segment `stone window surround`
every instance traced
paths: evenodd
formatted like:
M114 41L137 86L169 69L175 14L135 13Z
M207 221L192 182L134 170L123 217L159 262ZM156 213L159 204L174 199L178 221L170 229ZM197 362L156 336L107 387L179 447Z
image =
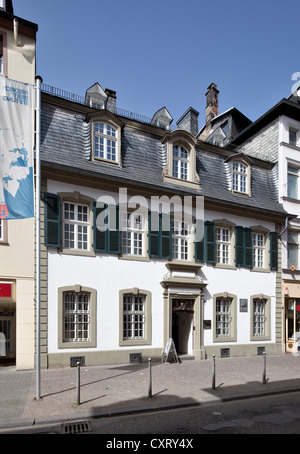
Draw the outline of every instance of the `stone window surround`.
M237 342L237 296L226 292L215 294L213 296L213 342L216 343ZM231 333L230 337L217 337L216 332L216 303L218 298L225 298L225 299L229 298L232 300L231 305Z
M123 123L119 120L110 112L106 110L102 110L104 111L99 111L87 114L86 122L91 122L91 150L92 148L91 160L95 162L100 162L116 166L121 166L121 131ZM116 160L114 161L99 157L95 157L94 152L94 123L98 123L100 122L105 123L115 128L116 132Z
M59 250L60 253L73 255L96 256L92 246L93 242L93 201L94 201L91 197L83 195L77 191L72 192L62 192L58 193L59 198L60 196L61 204L62 208L64 203L84 204L89 206L89 246L88 250L70 249L64 248L63 243L63 237L61 243L61 247ZM61 235L63 235L63 208L61 210Z
M261 294L257 294L259 295L252 295L250 298L251 303L250 304L250 340L253 341L262 341L271 340L271 299L269 296ZM265 335L263 336L254 336L253 333L254 326L253 325L253 319L254 315L253 311L254 307L254 299L262 299L266 301L265 308Z
M219 268L236 269L235 260L235 224L230 221L226 219L216 219L211 222L214 222L216 228L226 228L230 230L230 262L229 264L215 263L214 267Z
M0 244L8 244L8 224L7 220L3 219L1 221L1 231Z
M89 348L96 347L96 319L97 293L95 289L78 285L71 285L58 288L58 298L57 302L58 312L58 349L66 349L71 348L75 349L84 348ZM64 301L63 296L64 292L73 292L77 293L81 292L90 293L90 299L89 303L90 307L89 315L90 319L90 340L85 342L63 342L63 305Z
M188 131L180 130L168 131L162 139L162 144L166 145L167 159L167 163L163 170L164 182L181 185L190 188L195 188L200 189L200 180L196 170L196 145L197 141ZM187 150L189 154L188 171L188 176L187 180L180 179L172 176L173 160L173 146L177 146L181 146Z
M152 339L152 295L150 291L149 291L135 287L133 288L123 289L119 291L119 346L134 346L151 345ZM144 335L144 339L140 339L126 340L123 339L123 298L125 294L141 295L145 295L145 310L144 312L145 316Z
M270 230L261 225L256 225L254 226L250 226L252 233L260 234L264 235L264 267L256 267L252 266L251 271L260 272L270 272L270 238L269 236Z

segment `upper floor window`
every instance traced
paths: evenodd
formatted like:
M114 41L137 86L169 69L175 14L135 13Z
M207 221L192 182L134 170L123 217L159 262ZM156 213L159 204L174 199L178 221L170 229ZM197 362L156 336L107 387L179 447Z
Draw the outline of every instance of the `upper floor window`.
M184 147L178 145L174 145L173 148L173 153L172 172L172 176L183 180L187 180L188 178L189 153Z
M248 186L247 181L248 183L248 171L247 173L248 168L246 165L240 162L233 162L232 169L232 185L233 191L241 192L242 193L246 193L248 192L247 188Z
M288 233L287 252L288 250L288 267L294 267L295 269L299 269L299 231L289 230Z
M222 264L226 264L226 265L230 264L230 256L231 236L230 229L228 228L217 227L216 230L216 259L217 263Z
M296 146L298 146L299 133L300 132L295 129L291 128L289 128L289 144Z
M7 243L7 221L5 220L0 219L0 243Z
M180 129L172 132L168 131L162 140L162 144L166 144L166 165L163 170L164 182L177 184L192 188L199 188L199 184L200 182L196 167L196 140L194 136L185 130Z
M298 199L298 195L299 189L298 190L299 180L299 172L297 168L292 166L288 165L288 172L287 181L288 179L287 186L287 196L291 198Z
M6 5L6 1L4 0L0 0L0 7L1 9L5 9Z
M70 249L87 250L89 249L89 207L85 205L78 204L66 202L63 205L63 244L64 248Z
M172 258L179 260L189 260L190 256L190 227L188 222L184 222L176 220L173 220L172 225Z
M122 219L123 223L122 228L122 248L123 254L127 255L131 255L140 256L144 255L144 242L145 244L144 236L145 238L144 226L145 220L143 215L135 213L123 212L122 215Z
M107 123L101 122L95 122L93 126L94 126L94 157L111 161L117 162L117 129L111 125Z
M253 233L253 267L259 268L263 268L264 266L265 245L265 235L260 233Z
M0 32L0 74L2 74L6 75L7 71L7 37L5 33Z

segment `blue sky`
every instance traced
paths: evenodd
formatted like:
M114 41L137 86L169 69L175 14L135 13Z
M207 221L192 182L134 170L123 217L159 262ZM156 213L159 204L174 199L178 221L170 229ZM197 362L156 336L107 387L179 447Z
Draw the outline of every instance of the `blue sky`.
M103 89L108 88L117 91L117 103L119 107L150 117L163 106L167 107L175 123L190 106L199 111L199 130L205 120L205 93L211 82L217 84L219 91L219 114L233 106L254 121L283 98L289 96L294 82L292 78L293 74L300 71L299 44L299 0L276 1L266 0L232 0L211 2L200 0L116 0L112 1L96 0L14 0L14 14L38 24L37 45L37 73L42 76L44 83L84 96L86 89L98 81Z

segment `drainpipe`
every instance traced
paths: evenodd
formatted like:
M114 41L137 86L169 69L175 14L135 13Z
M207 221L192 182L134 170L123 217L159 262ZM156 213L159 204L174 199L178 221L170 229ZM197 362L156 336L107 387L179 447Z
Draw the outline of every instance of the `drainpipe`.
M19 23L17 18L14 18L13 22L14 34L14 38L15 44L16 46L20 46L20 43L18 39L18 33Z
M285 226L283 230L279 233L279 237L281 237L285 232L288 228L288 216L286 216L285 222Z

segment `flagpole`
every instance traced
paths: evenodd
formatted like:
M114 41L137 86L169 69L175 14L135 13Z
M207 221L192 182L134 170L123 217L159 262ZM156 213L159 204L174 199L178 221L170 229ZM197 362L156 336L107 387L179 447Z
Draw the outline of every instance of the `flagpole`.
M36 400L39 400L41 396L41 372L40 355L41 357L40 318L41 309L40 300L40 229L40 204L41 184L40 175L41 171L40 154L40 144L41 112L41 89L42 79L40 76L36 76L36 108L35 112L36 122L36 136L35 134L36 142L36 220L35 218L36 226Z

